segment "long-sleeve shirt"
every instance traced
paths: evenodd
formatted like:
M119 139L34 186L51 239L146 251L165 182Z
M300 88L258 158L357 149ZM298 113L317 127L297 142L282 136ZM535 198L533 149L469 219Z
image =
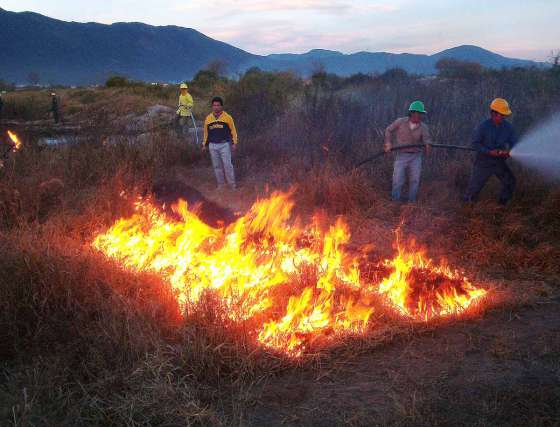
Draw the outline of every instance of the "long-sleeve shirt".
M512 125L508 121L504 121L498 126L494 123L492 119L488 119L479 126L474 133L472 141L472 145L478 152L480 157L489 157L488 153L493 150L511 150L517 142L517 135Z
M212 113L207 116L204 125L204 145L211 143L216 143L231 142L236 145L238 141L238 137L235 125L232 117L227 112L223 112L217 117Z
M391 148L393 144L393 134L395 137L396 145L423 144L432 144L432 138L428 127L425 123L413 124L408 117L404 117L398 119L385 129L385 146ZM407 149L403 149L404 152L420 152L423 148L409 148Z
M179 102L178 107L177 114L181 116L190 116L190 111L192 108L194 104L192 96L188 93L179 96Z

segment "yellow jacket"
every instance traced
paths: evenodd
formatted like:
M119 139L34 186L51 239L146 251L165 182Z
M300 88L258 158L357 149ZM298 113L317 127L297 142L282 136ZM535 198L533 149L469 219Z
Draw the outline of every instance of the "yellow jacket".
M204 140L203 144L206 145L210 143L216 143L231 142L236 145L238 141L238 137L235 125L232 117L227 112L222 112L219 117L216 118L214 114L210 113L206 118L204 125Z
M190 111L193 107L194 104L192 96L188 93L184 94L186 95L180 95L179 98L179 103L178 107L177 114L181 116L190 116Z

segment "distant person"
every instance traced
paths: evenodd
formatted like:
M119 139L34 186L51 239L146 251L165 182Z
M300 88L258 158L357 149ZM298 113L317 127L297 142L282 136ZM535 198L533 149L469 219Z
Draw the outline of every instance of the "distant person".
M424 147L412 147L396 151L394 166L392 185L392 199L395 201L400 201L402 188L408 175L409 188L408 193L408 201L412 203L416 201L419 187L422 168L423 152L429 153L430 147L432 140L428 126L422 121L426 112L423 102L419 101L415 101L410 105L408 117L399 118L388 127L385 132L385 140L384 149L387 153L391 151L393 147L393 135L397 146L403 145L422 144Z
M501 181L502 188L498 202L503 205L508 203L512 197L516 186L516 179L506 162L510 151L518 141L513 126L505 119L512 114L509 104L505 99L498 98L491 102L490 111L490 118L483 122L474 133L472 144L477 151L470 180L465 198L465 202L475 202L488 179L494 175Z
M59 112L59 103L58 98L55 92L51 92L51 110L53 117L54 123L58 125L60 117Z
M223 188L226 181L231 189L235 189L236 185L235 176L231 158L232 152L236 150L238 139L236 128L232 117L223 110L223 100L219 97L212 98L212 112L206 118L204 125L204 129L203 152L208 147L210 152L212 163L218 186L218 188Z
M188 117L192 118L192 111L194 104L193 98L188 91L188 86L185 82L180 85L180 95L179 97L178 108L176 112L176 128L178 136L185 136L188 132ZM194 119L193 124L194 126Z
M0 121L2 121L3 117L3 111L4 103L3 96L5 92L1 92L0 95Z

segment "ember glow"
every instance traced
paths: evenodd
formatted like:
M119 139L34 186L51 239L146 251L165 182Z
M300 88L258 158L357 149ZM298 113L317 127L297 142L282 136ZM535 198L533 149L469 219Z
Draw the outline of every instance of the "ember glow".
M9 130L7 132L10 139L12 143L13 147L12 151L15 152L20 150L22 146L22 144L18 136L13 132Z
M305 227L292 218L293 203L289 193L274 193L269 198L257 201L247 213L229 226L221 229L210 227L188 210L186 202L181 201L173 208L182 220L170 218L148 200L139 200L136 204L136 213L130 217L120 219L105 233L98 235L93 242L94 247L129 270L158 273L172 287L180 307L185 312L195 309L206 292L219 296L231 319L251 326L249 333L262 345L297 357L316 343L326 343L346 334L362 334L374 324L372 317L376 304L387 304L415 318L429 311L433 315L443 315L463 310L485 291L477 290L465 281L447 282L447 273L428 264L422 266L434 276L434 291L421 298L421 310L410 309L407 305L415 288L407 285L413 268L408 263L417 261L416 254L401 254L382 268L394 267L394 272L380 284L368 283L359 270L359 256L345 249L351 237L347 226L340 218L332 225L324 226L318 216ZM439 280L445 281L445 289L439 291ZM433 296L438 302L430 301Z

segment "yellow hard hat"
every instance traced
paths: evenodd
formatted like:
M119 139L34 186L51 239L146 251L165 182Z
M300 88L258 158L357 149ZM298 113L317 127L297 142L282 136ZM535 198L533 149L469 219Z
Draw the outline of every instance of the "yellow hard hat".
M182 83L180 86L180 89L188 89L188 85L186 83Z
M509 104L505 99L499 98L497 98L492 101L490 108L491 110L499 113L505 116L508 116L512 114Z

